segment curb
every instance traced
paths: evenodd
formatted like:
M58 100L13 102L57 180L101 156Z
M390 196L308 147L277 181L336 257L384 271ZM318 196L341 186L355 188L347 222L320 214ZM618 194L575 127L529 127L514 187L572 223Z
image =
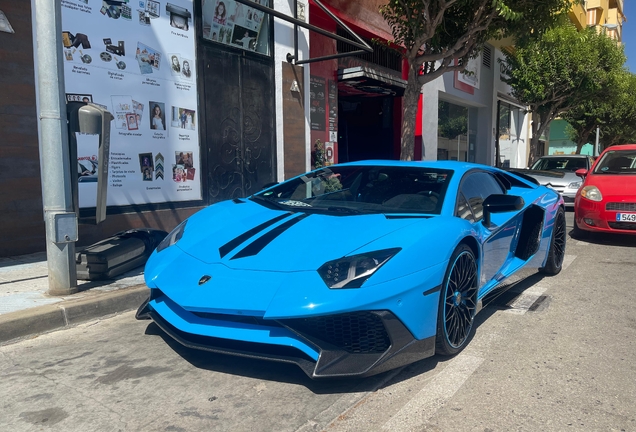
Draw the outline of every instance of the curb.
M109 292L91 295L85 298L67 300L54 304L35 307L20 311L0 315L0 344L26 337L68 327L97 318L136 309L147 299L149 290L144 284Z

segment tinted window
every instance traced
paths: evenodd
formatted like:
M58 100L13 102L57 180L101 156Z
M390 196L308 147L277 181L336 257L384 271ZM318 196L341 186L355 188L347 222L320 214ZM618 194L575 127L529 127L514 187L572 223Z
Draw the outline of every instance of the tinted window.
M323 168L288 181L255 195L253 199L260 203L273 205L281 209L306 212L317 211L349 214L362 213L416 213L439 214L452 174L450 170L408 166L336 166Z
M461 194L463 194L471 209L476 220L481 220L483 216L483 202L490 194L504 194L505 191L499 182L491 174L484 172L475 172L467 175L463 180L460 189Z
M469 205L466 199L460 192L458 195L457 208L456 216L469 221L474 222L475 220Z

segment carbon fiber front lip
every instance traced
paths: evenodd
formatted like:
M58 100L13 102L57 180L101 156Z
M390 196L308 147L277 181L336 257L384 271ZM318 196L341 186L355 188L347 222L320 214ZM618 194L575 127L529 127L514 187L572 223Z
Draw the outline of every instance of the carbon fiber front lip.
M299 336L306 338L308 343L319 347L321 352L317 362L306 357L298 351L299 355L275 353L281 350L273 345L240 342L190 334L176 329L153 310L142 305L144 312L137 317L142 320L146 314L168 335L181 344L187 347L220 354L224 354L249 358L296 364L311 378L366 377L409 364L435 354L435 336L417 341L398 319L388 311L377 312L384 322L392 342L390 348L383 353L373 354L351 354L318 340L308 338L297 332Z

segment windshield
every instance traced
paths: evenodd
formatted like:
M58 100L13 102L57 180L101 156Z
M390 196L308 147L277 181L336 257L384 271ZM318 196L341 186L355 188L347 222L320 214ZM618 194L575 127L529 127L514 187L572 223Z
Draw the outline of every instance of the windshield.
M610 151L604 154L601 160L597 164L594 170L594 174L636 174L636 150L618 150L616 151Z
M583 168L587 169L588 167L585 158L579 157L553 157L549 158L539 158L530 169L536 170L551 171L563 171L574 172L579 169Z
M273 205L279 208L297 211L320 211L339 214L380 213L415 213L436 214L440 213L452 171L422 167L334 166L321 169L290 180L255 195L251 198L260 203Z

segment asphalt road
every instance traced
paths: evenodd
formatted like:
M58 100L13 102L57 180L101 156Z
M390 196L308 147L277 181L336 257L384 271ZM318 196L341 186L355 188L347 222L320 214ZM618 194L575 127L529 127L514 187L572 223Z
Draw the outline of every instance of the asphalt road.
M453 358L433 357L404 368L364 380L311 381L295 366L207 354L183 348L161 333L154 324L135 320L132 312L0 347L0 431L312 431L317 430L338 431L605 431L636 430L636 318L633 293L636 288L636 238L593 236L585 242L568 238L564 271L554 278L543 278L530 272L511 285L508 291L493 299L479 315L475 336L465 351ZM572 213L566 214L571 228Z

